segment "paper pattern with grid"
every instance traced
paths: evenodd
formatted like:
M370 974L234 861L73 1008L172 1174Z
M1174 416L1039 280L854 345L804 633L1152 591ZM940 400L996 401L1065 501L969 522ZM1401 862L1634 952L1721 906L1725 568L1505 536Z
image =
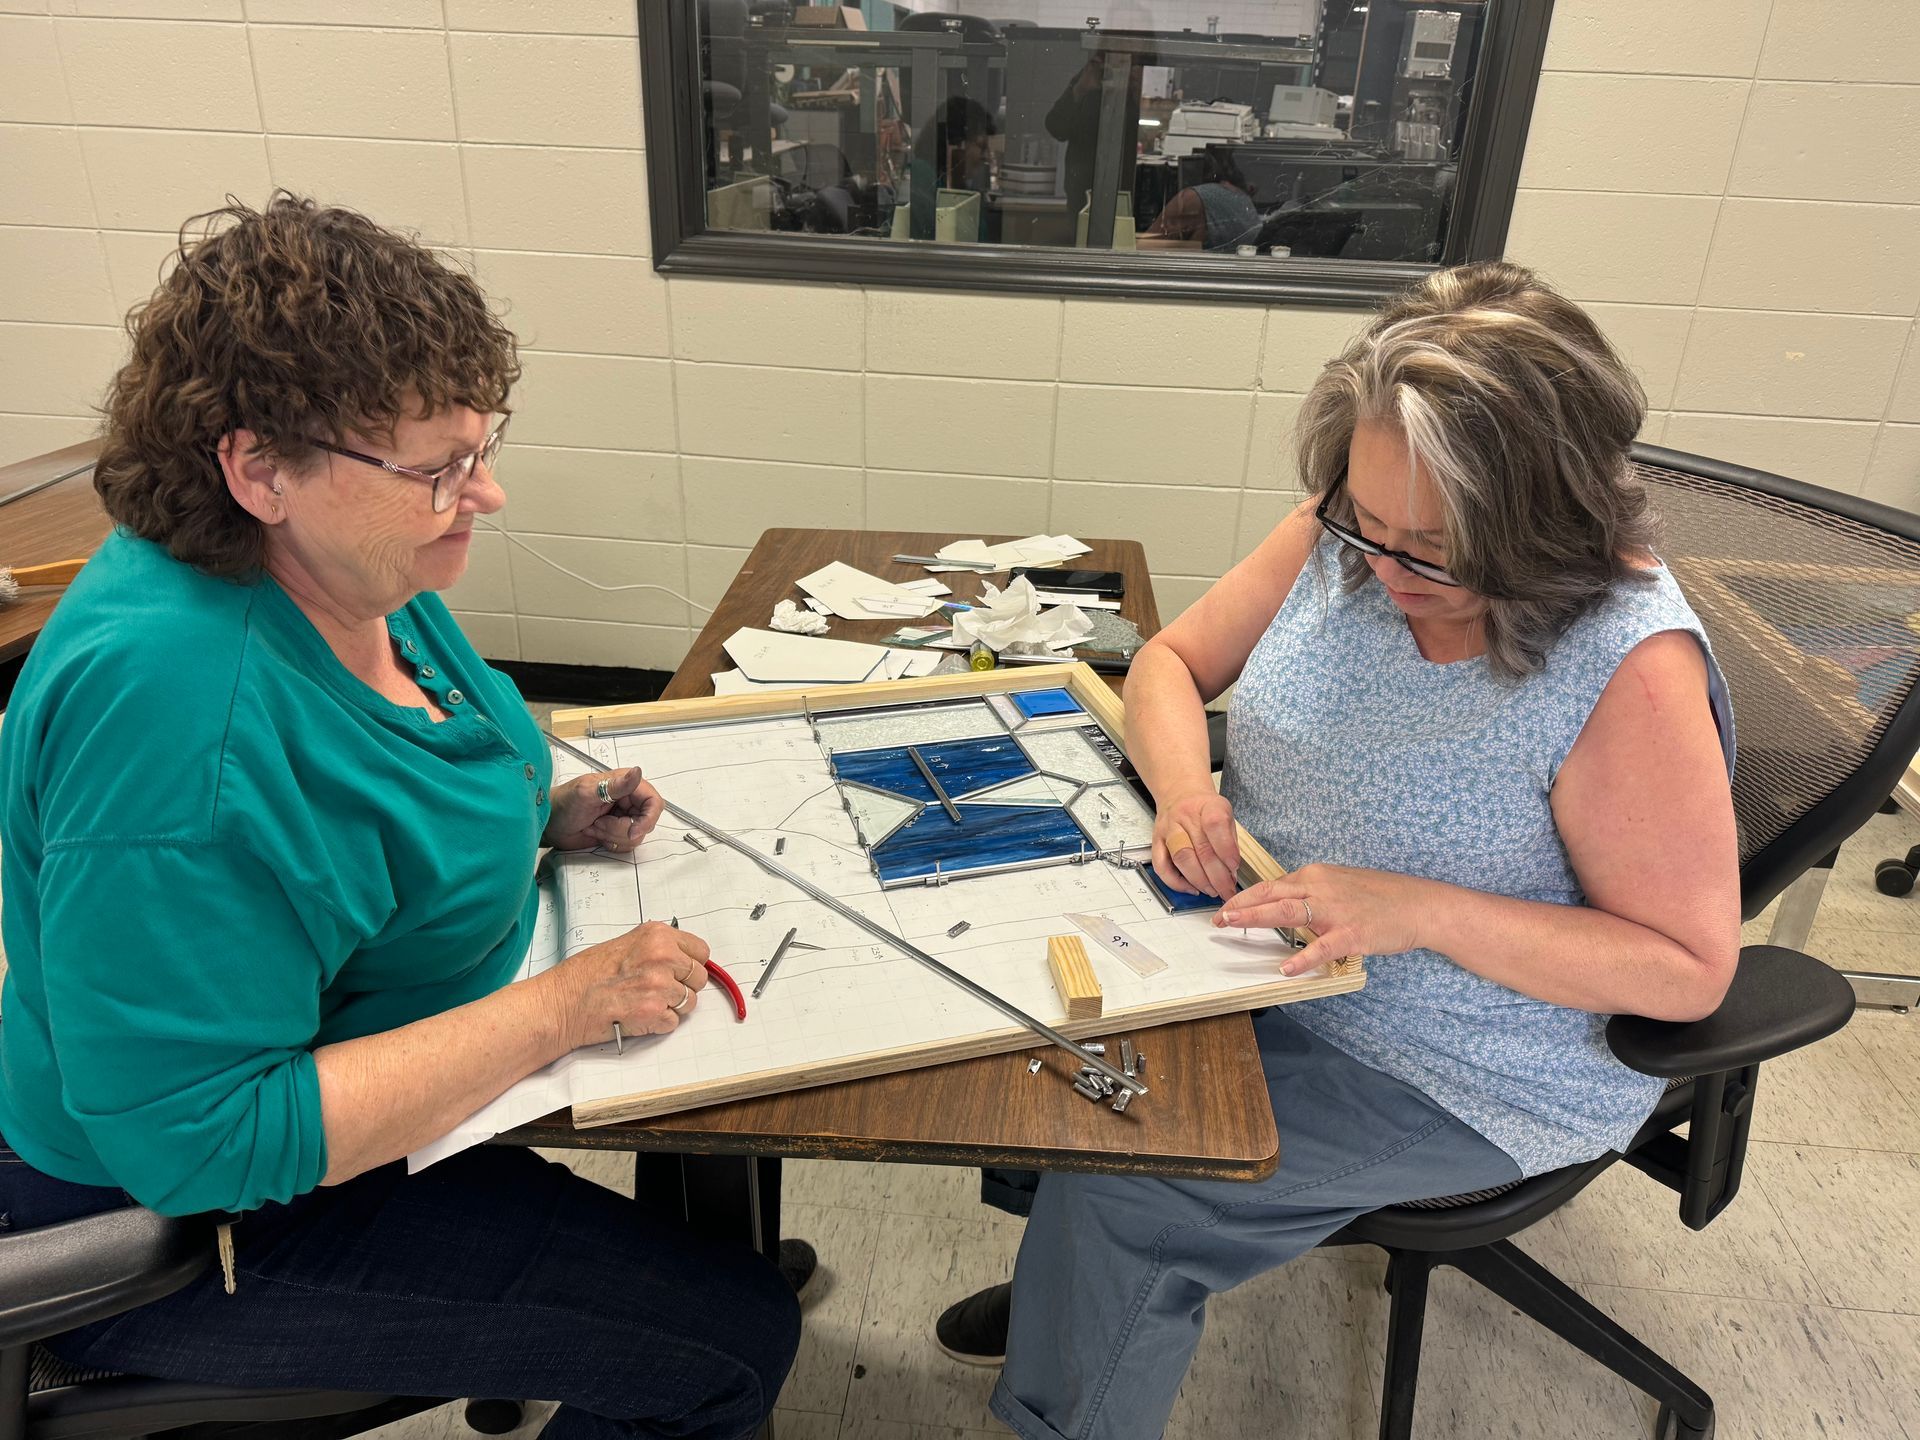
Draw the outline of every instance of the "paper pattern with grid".
M556 854L525 976L647 921L671 921L708 941L713 958L749 993L789 926L814 950L790 949L763 996L737 1021L722 990L711 983L677 1031L579 1050L519 1083L448 1136L411 1157L416 1168L561 1107L619 1099L634 1118L842 1078L833 1068L855 1060L867 1074L929 1062L914 1053L971 1037L1012 1033L1007 1049L1029 1036L997 1011L752 863L667 816L632 855ZM839 731L828 717L783 716L648 730L575 742L612 768L635 765L675 804L732 835L1046 1023L1061 1024L1065 1013L1046 964L1046 938L1076 931L1067 914L1105 915L1167 961L1167 969L1144 979L1096 948L1093 962L1106 995L1105 1013L1148 1012L1166 1003L1273 985L1286 941L1274 932L1217 931L1208 913L1170 914L1130 865L1140 848L1083 860L883 889L830 766L829 749L887 739L887 721L879 715ZM1081 806L1134 820L1146 807L1092 750L1070 756L1056 730L1034 754L1044 774L1065 777L1047 761L1080 773L1051 787L1058 805L1089 781ZM911 723L923 737L990 732L992 710L975 701L971 710L939 705ZM555 784L586 768L563 753L556 756ZM1093 799L1102 793L1126 800L1119 810Z

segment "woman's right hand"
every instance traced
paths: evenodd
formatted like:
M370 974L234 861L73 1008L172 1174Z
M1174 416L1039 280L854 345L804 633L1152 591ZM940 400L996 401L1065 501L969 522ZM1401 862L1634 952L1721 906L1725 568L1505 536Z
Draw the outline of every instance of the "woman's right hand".
M616 1022L627 1035L671 1033L696 1006L698 992L706 986L709 948L699 937L659 922L648 922L616 938L582 949L549 971L560 991L560 1034L570 1050L607 1041Z
M1240 861L1237 833L1231 802L1208 786L1159 805L1153 835L1153 863L1155 871L1173 889L1188 893L1201 893L1223 898L1236 894L1241 888L1236 877Z

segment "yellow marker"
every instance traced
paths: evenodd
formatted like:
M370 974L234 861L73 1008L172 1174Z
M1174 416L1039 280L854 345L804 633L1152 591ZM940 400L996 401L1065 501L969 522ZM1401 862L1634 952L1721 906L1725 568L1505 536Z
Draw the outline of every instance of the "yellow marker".
M988 671L996 668L997 658L993 650L984 641L976 641L969 651L969 668L974 671Z

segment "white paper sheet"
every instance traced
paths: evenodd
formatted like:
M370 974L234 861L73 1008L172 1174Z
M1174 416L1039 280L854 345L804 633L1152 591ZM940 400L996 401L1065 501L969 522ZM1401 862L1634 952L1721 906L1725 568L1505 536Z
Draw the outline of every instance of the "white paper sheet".
M870 678L876 680L915 677L932 673L942 658L939 654L920 650L889 647L885 657ZM817 680L771 681L755 682L737 669L711 673L711 679L716 696L779 690L803 689L821 683Z
M924 649L889 647L887 660L883 664L886 678L894 679L915 677L931 674L940 662L941 657Z
M1069 535L1035 535L990 546L978 539L957 541L941 547L936 553L937 558L991 563L1000 571L1014 566L1049 567L1090 552L1090 547ZM958 568L975 567L927 566L931 573L943 573Z
M850 683L876 677L888 653L885 647L846 641L799 636L743 627L723 642L723 648L747 679L755 682Z
M715 695L727 695L777 690L803 689L814 683L809 681L789 682L756 682L749 680L738 668L710 674Z
M835 560L795 582L799 589L829 606L833 613L843 618L858 620L914 618L926 615L937 607L937 601L928 593L912 590Z
M1118 611L1123 605L1117 600L1076 592L1052 591L1036 588L1036 597L1041 606L1071 606L1082 609L1097 609Z

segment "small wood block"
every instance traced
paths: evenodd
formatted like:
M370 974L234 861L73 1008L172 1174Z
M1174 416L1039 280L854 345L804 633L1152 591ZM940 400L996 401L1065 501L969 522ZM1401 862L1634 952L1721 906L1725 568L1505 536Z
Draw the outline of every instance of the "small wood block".
M1048 939L1048 960L1054 982L1065 1004L1066 1020L1098 1019L1102 1013L1103 998L1100 985L1090 963L1082 938L1077 935L1057 935Z

